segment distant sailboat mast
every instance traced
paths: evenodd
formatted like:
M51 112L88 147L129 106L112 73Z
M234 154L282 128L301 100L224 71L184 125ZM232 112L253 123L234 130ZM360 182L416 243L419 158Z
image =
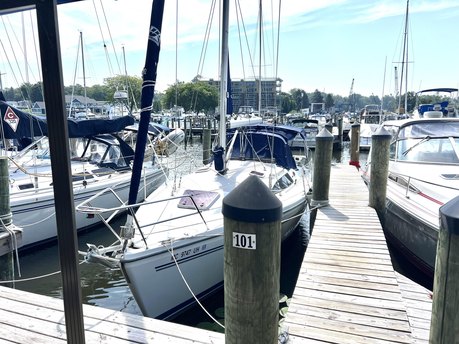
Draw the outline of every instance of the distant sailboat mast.
M260 0L259 3L259 23L260 27L259 32L259 43L260 45L259 50L260 48L259 55L259 78L258 97L258 104L259 116L261 116L261 110L262 102L261 98L262 94L261 69L262 63L262 14L262 0Z
M406 13L405 18L404 41L403 48L402 61L402 65L400 83L400 93L398 110L398 114L400 114L401 102L401 95L404 76L405 76L405 91L404 108L405 114L407 111L407 94L408 72L408 65L407 67L408 59L408 46L407 42L408 38L408 20L409 4L409 0L407 0Z

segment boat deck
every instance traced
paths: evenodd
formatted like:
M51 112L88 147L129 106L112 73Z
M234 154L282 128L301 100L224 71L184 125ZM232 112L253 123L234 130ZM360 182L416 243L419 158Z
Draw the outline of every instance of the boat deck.
M89 305L83 305L86 343L114 344L137 343L175 343L179 344L194 343L224 343L224 335L219 333L140 316ZM44 343L48 344L61 343L66 343L66 332L63 300L4 287L0 287L0 343Z
M316 220L284 325L288 331L291 343L414 343L428 343L430 323L431 305L429 291L395 272L392 263L379 219L374 209L368 206L368 191L355 167L344 165L334 165L331 170L331 178L329 196L330 205L317 210Z

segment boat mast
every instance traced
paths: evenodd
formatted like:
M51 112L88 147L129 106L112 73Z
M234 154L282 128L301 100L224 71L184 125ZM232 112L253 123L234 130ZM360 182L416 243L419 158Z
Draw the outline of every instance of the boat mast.
M259 26L260 24L259 33L259 46L260 44L259 50L260 48L259 55L259 78L258 97L258 109L260 118L262 116L261 111L262 102L261 99L262 91L261 74L262 54L262 0L260 0L259 3Z
M157 67L159 60L159 56L160 48L162 23L164 8L164 0L155 0L152 5L145 66L142 72L142 87L140 108L141 108L139 125L135 150L129 194L128 204L132 205L136 203L141 178L149 125L151 114L156 83Z
M228 38L229 16L229 0L223 0L222 17L222 30L221 53L221 65L220 72L221 70L220 91L220 104L219 108L220 114L219 129L220 138L219 142L221 147L225 150L226 144L226 122L227 100L228 95L227 92L228 66Z
M82 31L80 31L80 40L81 48L82 60L83 78L83 83L85 102L85 111L86 115L88 114L87 101L86 83L85 70L84 53L83 44L83 40Z
M402 87L404 76L404 70L406 67L405 76L405 91L404 108L405 114L407 111L407 94L408 70L407 66L408 60L408 49L407 45L408 31L408 18L409 4L409 0L407 0L406 13L405 18L404 41L403 47L402 62L402 66L400 84L400 93L399 102L398 113L400 116L401 98L401 93L403 89Z

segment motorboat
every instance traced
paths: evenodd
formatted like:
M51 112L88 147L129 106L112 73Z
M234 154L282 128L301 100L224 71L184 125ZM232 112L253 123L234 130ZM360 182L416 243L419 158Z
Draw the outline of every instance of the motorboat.
M306 148L314 149L316 145L316 141L315 137L319 132L319 121L316 119L310 119L302 117L298 118L288 119L288 124L295 127L304 129L306 136ZM304 142L303 137L299 136L295 139L292 147L295 148L304 149Z
M254 112L253 108L248 106L241 106L239 109L237 114L230 114L227 120L227 125L229 129L255 124L259 124L263 122L263 118Z
M359 122L360 124L359 140L359 144L360 150L370 150L371 144L372 136L377 129L379 127L383 120L382 114L379 105L371 104L366 106L361 110Z
M430 118L435 117L440 117L459 118L459 112L456 101L451 100L454 98L450 95L459 93L457 88L436 88L432 89L427 89L416 92L416 98L418 104L413 117L422 118L426 117ZM431 102L427 103L421 102L422 97L430 94L435 94L435 97L431 97ZM446 95L447 93L447 97L440 97L441 94Z
M121 133L134 122L132 117L125 116L114 120L78 120L68 119L69 137L69 146L71 158L71 168L75 206L97 194L101 195L93 206L111 207L126 203L130 183L134 151L130 145L120 137ZM14 224L23 230L21 251L57 238L55 215L53 183L50 152L47 132L46 121L34 121L35 127L39 127L41 136L35 137L30 145L23 149L10 159L9 176L10 186L9 190L11 210ZM160 185L166 179L168 168L152 160L145 162L142 172L142 192L138 193L137 201L141 201ZM11 133L19 135L17 139L24 139L23 135L31 134L22 131L22 126L29 128L29 123L25 121L28 115L0 100L0 110L4 113L9 113L14 120L3 121L3 133L8 139L12 139ZM76 213L75 218L77 230L88 229L108 219L97 215L94 217ZM12 124L16 131L12 130Z
M450 200L459 195L459 118L424 118L387 121L383 123L383 127L391 133L392 139L390 146L389 171L387 183L386 208L383 217L383 226L388 239L422 271L427 275L432 277L434 272L439 226L439 208ZM371 158L362 169L364 180L370 184Z

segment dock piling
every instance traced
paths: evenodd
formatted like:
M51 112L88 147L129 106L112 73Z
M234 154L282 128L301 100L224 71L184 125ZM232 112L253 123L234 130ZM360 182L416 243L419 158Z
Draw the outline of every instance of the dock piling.
M459 277L459 196L440 207L439 211L440 215L440 231L438 237L434 281L433 294L432 317L430 331L430 343L446 344L449 343L456 343L458 339L457 335L459 326L459 317L458 313L459 301L459 287L457 281Z
M203 164L206 165L210 163L211 149L211 129L209 128L204 128L203 131L202 139L203 159Z
M360 124L358 123L353 123L351 127L350 154L350 159L349 164L357 167L357 169L360 169L360 164L359 160L360 156Z
M314 155L313 186L311 205L312 207L319 206L325 206L329 204L328 196L329 192L331 163L333 150L333 143L334 137L332 133L325 128L324 127L316 137L316 146Z
M281 224L282 210L282 203L257 176L250 176L223 199L224 233L224 293L225 315L225 343L248 343L273 344L278 343L278 334L280 279Z
M389 132L380 126L372 136L371 151L371 168L370 173L369 196L369 206L375 209L379 213L384 212L385 207L388 172L389 156L389 148L391 136Z

